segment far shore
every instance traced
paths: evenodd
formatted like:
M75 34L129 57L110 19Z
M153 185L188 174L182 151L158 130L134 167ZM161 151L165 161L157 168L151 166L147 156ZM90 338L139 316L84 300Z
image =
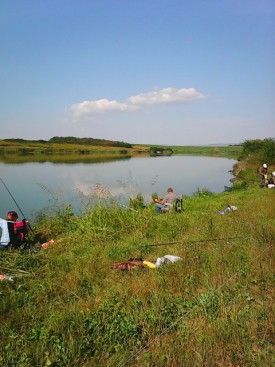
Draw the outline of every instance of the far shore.
M38 141L8 142L4 140L0 140L0 161L4 162L17 161L46 161L44 160L67 161L85 161L96 160L100 158L109 159L119 159L135 157L150 156L150 150L153 146L135 144L130 148L126 147L89 145L65 143L52 143L50 142L42 143ZM241 146L154 146L155 147L163 147L171 149L174 155L193 155L210 156L223 157L237 159L241 151Z

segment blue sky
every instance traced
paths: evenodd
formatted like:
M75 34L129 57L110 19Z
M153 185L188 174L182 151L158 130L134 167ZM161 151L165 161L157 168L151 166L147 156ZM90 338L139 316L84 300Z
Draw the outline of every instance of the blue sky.
M187 145L227 143L238 143L248 139L275 137L275 2L270 0L65 0L1 0L0 7L0 106L1 138L48 139L54 136L66 136L89 137L148 144Z

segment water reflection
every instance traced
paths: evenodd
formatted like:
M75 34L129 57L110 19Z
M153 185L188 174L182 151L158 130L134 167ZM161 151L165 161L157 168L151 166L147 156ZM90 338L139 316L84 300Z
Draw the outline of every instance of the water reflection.
M111 162L117 160L126 160L131 158L131 155L123 154L122 155L118 154L109 154L96 154L95 155L91 154L85 155L77 154L73 155L65 154L48 155L46 154L24 155L8 154L6 155L0 154L0 162L12 164L25 163L35 162L40 163L50 162L53 163L66 163L70 164L87 163L87 164L92 163L96 163Z
M199 189L206 188L215 193L223 191L225 185L230 186L231 174L227 171L231 170L235 160L222 158L191 156L172 156L170 157L124 158L120 159L91 162L74 161L69 163L63 162L24 162L0 163L1 177L10 189L26 216L31 217L35 211L49 206L66 204L71 203L74 208L78 208L83 204L90 202L93 195L109 196L121 200L136 196L139 192L145 197L145 201L150 202L152 193L163 195L168 187L172 186L177 194L191 195ZM0 216L4 216L8 210L16 210L14 203L4 187L1 187L0 193L1 197Z

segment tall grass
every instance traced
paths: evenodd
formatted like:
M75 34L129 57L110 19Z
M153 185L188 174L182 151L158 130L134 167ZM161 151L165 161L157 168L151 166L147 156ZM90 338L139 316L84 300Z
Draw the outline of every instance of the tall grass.
M4 281L0 282L0 366L165 366L169 367L188 366L268 367L272 365L274 334L273 314L274 276L274 190L254 188L215 195L197 195L185 198L184 204L185 210L182 214L171 213L156 216L153 205L135 211L112 204L101 203L77 216L72 215L70 208L66 208L49 217L41 216L35 225L36 229L56 241L54 246L34 254L2 251L0 259L0 272L14 277L14 282ZM142 257L152 261L166 254L173 254L182 257L183 261L153 269L136 269L130 272L124 272L112 269L112 265L132 257ZM220 216L217 211L225 209L228 204L237 206L238 210ZM180 245L165 245L177 241Z

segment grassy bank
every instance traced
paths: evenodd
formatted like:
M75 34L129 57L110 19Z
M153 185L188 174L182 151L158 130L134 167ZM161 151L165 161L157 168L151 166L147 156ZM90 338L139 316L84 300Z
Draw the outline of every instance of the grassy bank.
M194 155L207 156L213 156L231 158L237 159L240 154L242 147L240 146L171 146L172 151L173 150L174 154Z
M86 210L80 217L73 216L69 207L58 211L54 217L41 217L35 225L37 230L56 240L56 245L35 254L2 251L0 259L0 273L14 276L14 282L4 281L0 282L0 366L71 366L118 366L213 367L217 366L270 367L273 361L274 325L274 198L275 190L254 188L213 195L201 192L194 196L185 198L185 212L180 214L172 213L156 216L153 205L139 211L123 209L114 203L108 208L102 203L95 208ZM112 269L112 265L132 257L143 257L152 261L166 254L182 256L182 261L155 269L136 269L128 273ZM225 209L228 204L237 206L238 210L220 216L217 211ZM179 241L179 246L167 245L151 247L150 244L164 244Z
M173 153L173 154L180 155L191 155L208 156L212 156L229 158L238 159L239 156L242 150L242 146L241 145L239 146L166 146L166 148L172 149ZM135 145L136 148L142 147L146 149L150 149L150 147L164 147L162 146L154 145L148 146L150 145Z
M15 142L0 140L0 155L26 155L30 156L43 155L49 156L56 155L88 155L92 154L107 155L116 155L120 154L129 155L138 154L149 150L141 146L137 148L135 147L130 148L126 147L112 146L86 145L82 144L64 143L44 142L42 143L38 141L25 141L21 142L13 141Z
M150 155L150 145L132 145L132 148L124 147L104 146L67 143L62 143L31 141L10 141L0 140L0 160L6 162L18 160L22 161L24 160L43 161L47 160L60 161L69 160L73 161L77 158L88 161L97 157L106 157L128 156L128 157L145 154L146 155ZM241 146L170 146L165 148L171 148L174 154L196 155L224 157L237 159L241 151Z

